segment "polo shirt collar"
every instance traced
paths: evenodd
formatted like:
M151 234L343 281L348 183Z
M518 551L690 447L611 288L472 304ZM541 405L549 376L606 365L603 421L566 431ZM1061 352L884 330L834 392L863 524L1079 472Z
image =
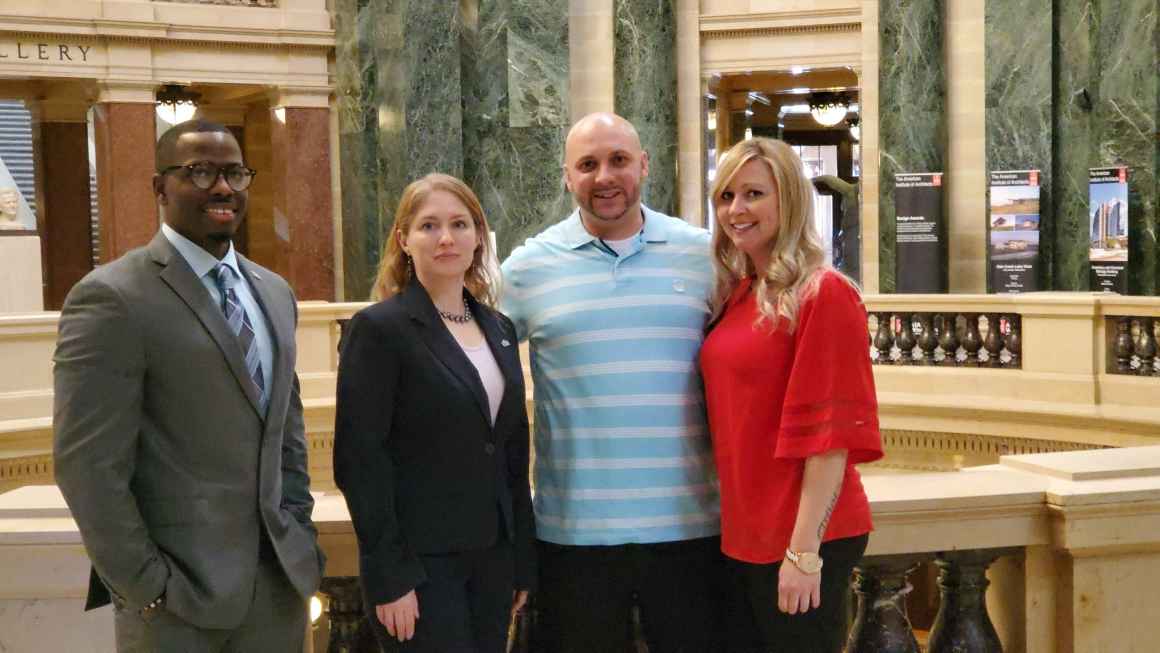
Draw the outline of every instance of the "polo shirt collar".
M578 208L566 220L562 227L562 242L571 249L577 249L596 240L595 236L588 232L583 223ZM643 238L645 242L667 242L667 234L662 215L642 204L641 208L644 217Z
M235 250L231 241L227 253L220 261L200 247L163 222L161 228L166 237L184 259L199 279L203 278L215 268L219 263L223 263L230 267L239 279L243 278L240 271Z

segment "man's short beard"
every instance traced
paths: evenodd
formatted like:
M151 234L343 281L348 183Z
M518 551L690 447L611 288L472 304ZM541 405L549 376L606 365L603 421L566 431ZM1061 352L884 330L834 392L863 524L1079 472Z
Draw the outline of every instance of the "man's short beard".
M206 239L219 243L227 243L232 241L233 234L219 233L215 232L213 233L207 234Z

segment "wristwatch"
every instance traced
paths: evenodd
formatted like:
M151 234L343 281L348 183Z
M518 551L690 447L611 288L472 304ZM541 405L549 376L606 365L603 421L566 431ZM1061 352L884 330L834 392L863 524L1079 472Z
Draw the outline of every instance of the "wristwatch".
M805 574L819 574L823 565L823 561L817 553L811 552L795 552L787 548L785 552L785 557L796 567Z

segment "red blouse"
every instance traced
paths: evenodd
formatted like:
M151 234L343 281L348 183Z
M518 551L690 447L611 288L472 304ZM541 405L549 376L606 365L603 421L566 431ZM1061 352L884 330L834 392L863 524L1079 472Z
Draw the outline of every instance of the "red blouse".
M771 332L768 320L755 330L754 323L759 314L748 278L742 281L730 299L723 316L708 335L701 350L700 360L721 494L723 552L730 557L750 563L769 563L781 560L791 539L800 497L805 458L836 449L849 450L843 485L823 541L857 536L873 530L869 504L855 465L883 457L877 415L877 403L868 349L866 312L857 292L835 273L827 271L819 282L816 295L800 304L796 332L789 334L783 321Z

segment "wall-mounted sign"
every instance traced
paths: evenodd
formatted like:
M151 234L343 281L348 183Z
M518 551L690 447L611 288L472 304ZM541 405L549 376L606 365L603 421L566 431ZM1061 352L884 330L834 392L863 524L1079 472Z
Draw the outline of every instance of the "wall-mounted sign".
M993 171L990 176L990 219L989 223L990 243L989 257L990 265L990 290L999 293L1038 291L1040 197L1039 170L1022 171Z
M97 46L93 44L71 43L52 40L22 39L0 38L0 66L8 64L83 65L97 65Z
M945 254L945 228L942 211L942 172L932 173L901 173L895 175L896 249L896 292L901 293L947 293L947 260Z
M1089 169L1089 260L1091 264L1090 285L1092 289L1127 294L1128 236L1129 225L1127 167Z

